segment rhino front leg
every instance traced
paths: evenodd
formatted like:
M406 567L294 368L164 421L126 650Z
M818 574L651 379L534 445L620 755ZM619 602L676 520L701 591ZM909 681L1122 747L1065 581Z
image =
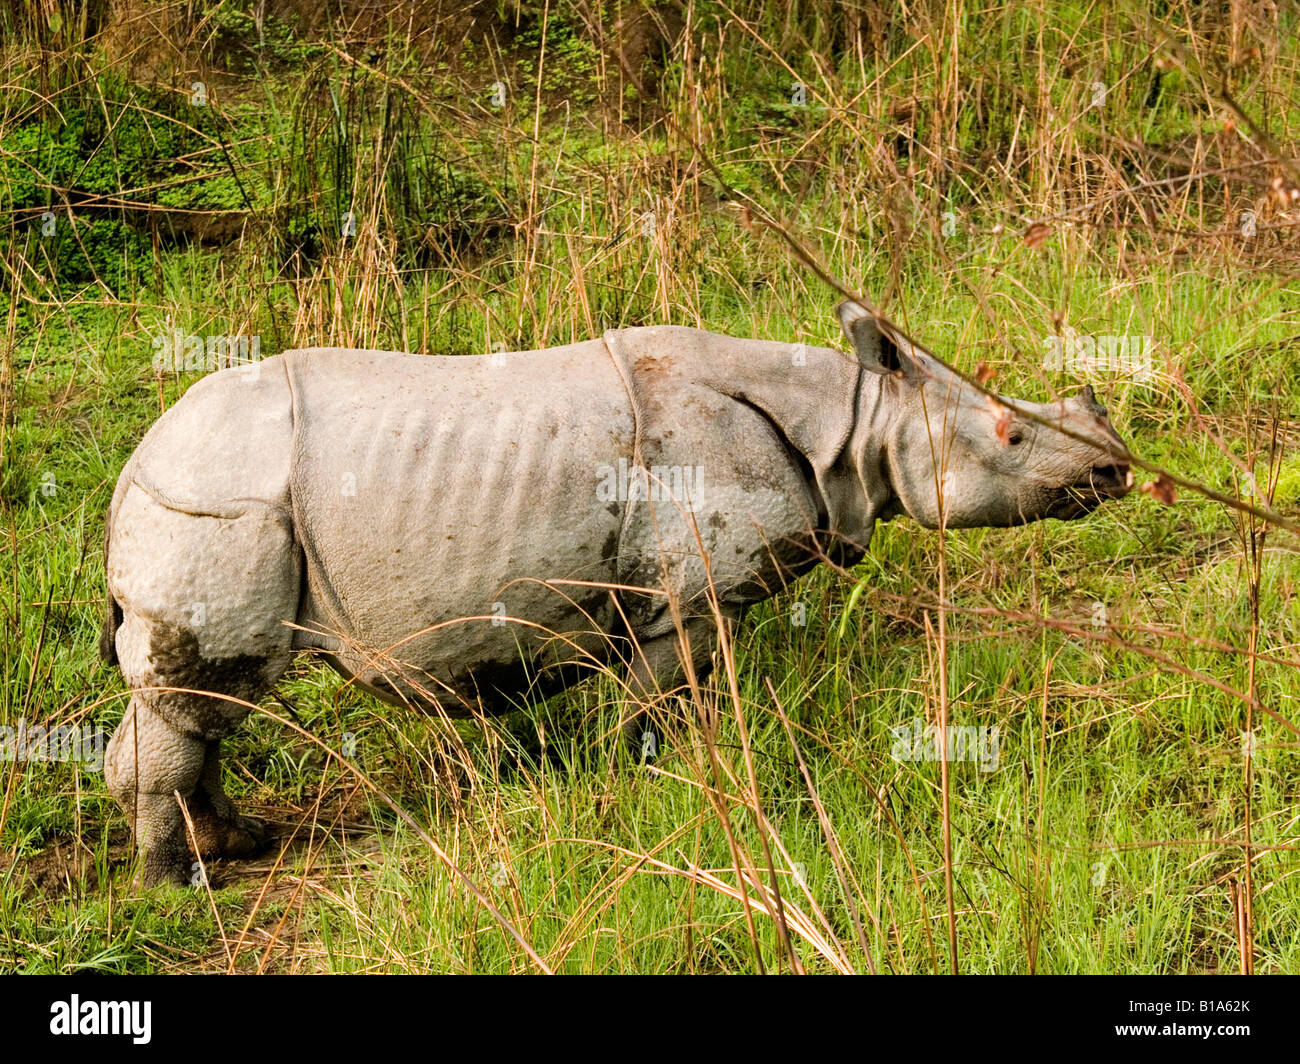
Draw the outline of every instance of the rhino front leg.
M628 671L629 698L624 702L622 726L625 741L639 761L657 755L661 738L648 719L647 709L653 700L678 688L686 680L681 633L675 630L643 641L634 655ZM689 619L683 627L695 677L702 682L713 670L713 655L718 643L717 623L713 617ZM726 617L723 622L731 625L735 618Z

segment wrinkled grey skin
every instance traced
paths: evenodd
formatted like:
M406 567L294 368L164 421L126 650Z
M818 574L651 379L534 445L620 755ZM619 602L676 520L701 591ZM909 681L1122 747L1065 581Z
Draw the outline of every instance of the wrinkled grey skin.
M220 745L302 649L311 648L379 698L456 715L496 711L564 687L605 662L624 662L633 699L680 683L678 614L697 676L707 673L718 626L707 601L710 576L727 623L827 557L846 565L862 557L876 522L906 512L928 527L1010 526L1046 517L1074 518L1128 489L1126 452L1091 395L1055 404L1016 405L1099 443L1083 444L1018 416L997 430L1002 409L852 303L837 311L858 357L830 349L738 339L680 327L635 328L560 348L500 356L444 358L344 349L303 349L200 380L154 425L120 475L105 533L109 615L102 648L133 690L128 709L105 755L107 785L126 810L145 855L144 884L189 879L192 858L179 793L204 857L249 855L264 841L262 822L239 816L221 788Z

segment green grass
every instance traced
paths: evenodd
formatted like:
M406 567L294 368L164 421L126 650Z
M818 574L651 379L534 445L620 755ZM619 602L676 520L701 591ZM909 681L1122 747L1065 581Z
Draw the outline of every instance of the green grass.
M12 223L0 232L1 472L0 721L115 727L125 705L121 677L95 654L102 612L102 519L116 474L149 424L199 377L154 377L152 339L162 332L259 335L265 355L302 344L352 344L450 355L561 343L622 325L677 322L737 335L840 345L828 291L719 201L720 185L660 119L665 111L694 129L730 183L782 215L839 275L967 373L987 363L999 390L1036 399L1083 383L1079 373L1043 370L1045 343L1060 330L1151 338L1152 377L1089 374L1121 433L1143 458L1231 495L1249 467L1285 515L1300 513L1294 209L1271 195L1262 158L1206 101L1215 76L1162 59L1150 19L1073 4L984 10L933 4L855 40L838 4L787 19L775 5L740 4L752 34L711 2L691 6L694 47L671 52L652 101L635 99L576 11L554 7L544 54L540 7L510 7L496 26L498 51L472 35L458 53L429 56L395 30L345 59L275 21L259 58L209 58L212 108L199 115L125 75L108 42L57 39L49 108L6 79L0 93L0 200ZM949 970L940 765L894 759L895 727L936 717L944 657L951 723L998 730L997 768L951 763L950 821L958 968L964 972L1218 972L1241 966L1231 898L1243 878L1246 799L1252 820L1253 965L1260 972L1299 972L1295 732L1257 712L1249 789L1242 740L1248 687L1252 565L1240 514L1186 490L1171 507L1139 492L1078 523L935 535L903 518L879 529L868 557L850 574L824 570L749 613L735 640L735 673L745 737L722 669L698 696L664 706L665 747L651 767L637 764L617 739L619 688L606 676L495 722L451 725L382 707L306 659L279 686L308 742L272 698L228 744L227 787L245 809L270 819L287 851L213 869L214 891L131 893L125 821L94 771L66 763L0 762L0 970L532 971L536 965L408 824L322 749L337 750L415 820L553 969L574 972L747 972L791 967L774 920L735 899L737 853L767 883L766 845L787 907L798 964L809 970ZM1281 145L1294 145L1300 113L1294 21L1237 27L1259 56L1231 55L1227 19L1179 2L1164 21L1185 46L1189 19L1208 58L1232 59L1231 91ZM1258 700L1291 722L1300 718L1297 538L1275 528L1260 543ZM216 245L149 228L136 215L79 213L51 247L28 224L70 186L172 209L248 212L247 227ZM255 32L233 6L209 4L225 41ZM17 26L0 58L12 75L38 30ZM939 571L949 594L944 646L937 637ZM792 77L807 79L810 107L788 104ZM1036 219L1053 225L1040 248L1021 239ZM508 106L491 109L488 85L509 79ZM1095 80L1109 85L1105 109L1086 107ZM1237 232L1245 209L1260 217L1255 239ZM350 208L358 231L342 236L337 215ZM95 122L118 138L84 142Z

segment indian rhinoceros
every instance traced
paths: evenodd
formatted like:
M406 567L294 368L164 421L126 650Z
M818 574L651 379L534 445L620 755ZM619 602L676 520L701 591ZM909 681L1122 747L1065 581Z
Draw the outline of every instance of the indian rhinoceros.
M836 311L857 357L830 348L729 337L685 327L633 327L567 346L504 355L449 357L331 348L298 349L201 379L152 427L119 476L106 523L108 620L101 648L132 688L130 703L105 755L106 783L132 819L145 884L185 881L191 841L176 794L184 799L199 854L238 857L258 847L264 825L238 815L221 787L220 743L285 671L296 651L311 647L353 682L382 699L461 715L513 706L526 693L542 698L603 663L624 664L632 694L670 689L682 676L679 646L688 646L696 674L706 674L719 629L827 557L849 565L862 556L877 522L905 512L927 527L1011 526L1043 518L1073 519L1129 489L1128 453L1092 393L1051 404L996 403L865 308L847 301Z

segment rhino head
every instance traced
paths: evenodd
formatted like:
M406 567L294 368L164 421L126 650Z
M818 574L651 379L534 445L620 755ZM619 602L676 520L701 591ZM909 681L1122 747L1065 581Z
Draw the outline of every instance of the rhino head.
M1010 527L1046 518L1073 519L1089 513L1105 500L1123 497L1133 484L1125 446L1089 386L1081 395L1053 403L1032 403L1001 397L998 403L969 385L949 367L892 329L889 324L854 302L837 306L837 315L863 367L879 376L879 393L863 389L863 401L875 403L875 456L858 456L859 469L874 465L887 473L894 497L882 518L904 512L929 528Z

